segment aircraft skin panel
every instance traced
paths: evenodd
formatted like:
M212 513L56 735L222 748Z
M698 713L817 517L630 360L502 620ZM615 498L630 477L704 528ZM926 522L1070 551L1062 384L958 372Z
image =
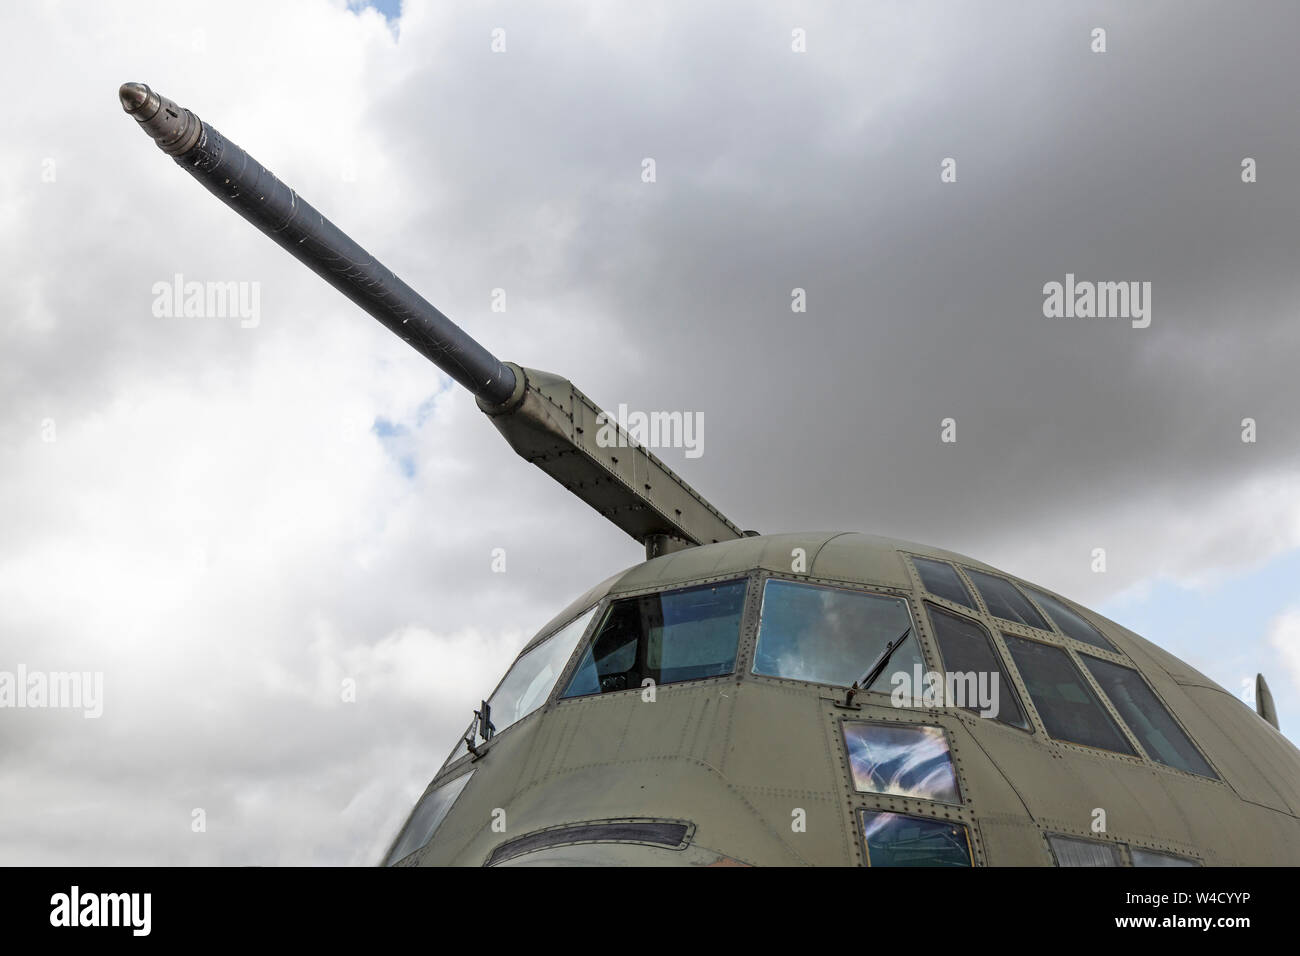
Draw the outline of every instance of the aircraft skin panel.
M1188 710L1186 721L1194 733L1207 738L1206 746L1218 753L1229 783L1244 798L1293 815L1300 814L1300 752L1279 734L1261 733L1263 722L1247 705L1224 690L1194 686L1184 688L1194 707Z

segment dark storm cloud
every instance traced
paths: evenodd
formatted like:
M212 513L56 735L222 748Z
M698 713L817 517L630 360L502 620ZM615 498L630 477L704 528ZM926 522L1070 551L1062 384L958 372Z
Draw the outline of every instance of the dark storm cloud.
M1007 4L939 12L936 51L928 18L889 23L876 8L840 11L801 59L788 50L789 17L720 14L658 33L621 55L618 32L560 30L537 17L510 20L510 52L495 59L470 44L500 12L467 17L441 35L445 48L377 117L401 157L422 156L438 181L464 184L459 196L423 208L423 228L487 238L464 241L467 299L498 283L523 296L576 298L572 327L527 330L545 342L524 341L605 403L705 410L709 453L683 470L743 524L772 529L851 526L935 541L975 542L1014 527L1043 530L1061 512L1104 515L1116 502L1210 495L1251 473L1295 466L1300 437L1291 364L1300 331L1290 314L1300 147L1284 118L1298 90L1276 38L1293 33L1300 15L1286 7L1254 8L1249 18L1221 6L1100 6L1084 11ZM1071 274L1094 281L1151 282L1154 322L1142 331L1121 320L1044 319L1042 286ZM572 224L547 253L560 261L534 278L522 250L545 239L539 210L560 205ZM1240 418L1267 422L1268 441L1242 446ZM488 106L472 113L446 100L452 84ZM939 445L939 420L958 418L957 446ZM790 289L807 288L809 313L791 314ZM1107 28L1109 52L1089 52L1089 30ZM637 180L643 155L657 159L658 183ZM1242 157L1260 162L1260 182L1240 182ZM957 159L958 183L939 183L939 162ZM433 148L414 116L438 117Z

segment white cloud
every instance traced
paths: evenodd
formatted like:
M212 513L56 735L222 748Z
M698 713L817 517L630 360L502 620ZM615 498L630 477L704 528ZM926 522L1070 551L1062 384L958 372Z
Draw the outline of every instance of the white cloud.
M1211 590L1228 578L1263 566L1273 559L1300 548L1300 473L1284 469L1253 474L1235 482L1180 489L1176 497L1139 484L1124 494L1073 513L1068 509L990 538L977 557L1088 604L1107 599L1138 600L1161 580L1191 590ZM1106 572L1093 572L1093 549L1106 551ZM1025 534L1029 526L1048 529L1039 535Z

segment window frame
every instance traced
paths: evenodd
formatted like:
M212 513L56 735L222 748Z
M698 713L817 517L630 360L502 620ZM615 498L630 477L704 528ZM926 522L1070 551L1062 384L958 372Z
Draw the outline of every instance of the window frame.
M1149 856L1156 856L1168 858L1180 861L1184 866L1178 868L1187 868L1204 867L1204 861L1198 858L1166 850L1159 850L1148 847L1128 844L1129 865L1134 868L1158 868L1137 863L1134 854L1139 853Z
M1025 582L1012 582L1025 597L1032 602L1052 628L1051 633L1081 648L1087 648L1091 652L1099 652L1123 658L1127 658L1105 633L1084 614L1081 606L1058 595L1049 592L1045 589ZM1081 619L1088 626L1096 632L1106 646L1101 646L1076 638L1066 633L1046 608L1033 596L1037 592L1058 602Z
M871 862L869 845L866 832L866 814L886 814L918 820L933 824L960 827L964 833L969 864L966 868L973 869L980 865L975 849L976 845L972 832L973 824L962 819L955 819L947 815L940 816L908 810L899 810L886 807L872 807L858 806L853 809L854 822L864 867L870 868L876 865ZM940 804L935 807L946 807L951 805ZM932 867L917 867L933 869Z
M933 599L945 602L949 605L962 608L966 613L980 614L979 602L973 592L973 584L963 574L957 562L908 552L900 552L910 563L918 586L915 590ZM926 562L945 565L951 569L959 585L970 600L970 604L959 602L930 590L921 572L921 565L917 562Z
M950 615L979 629L984 635L995 660L1001 665L1003 676L1013 692L1026 724L1024 728L997 718L984 718L979 716L978 711L971 708L951 708L972 713L981 720L991 721L1013 730L1033 736L1036 732L1035 727L1036 709L1032 709L1027 687L1023 685L1023 681L1010 656L1010 650L1001 639L1002 632L996 628L991 628L977 616L959 614L950 608L935 604L934 608L938 613ZM944 658L937 627L926 607L926 621L929 626L929 635L943 672L947 674L947 663ZM1039 723L1046 735L1046 729L1039 717Z
M787 682L795 685L822 688L837 692L844 692L850 686L756 672L759 642L761 635L763 603L765 599L767 583L773 580L802 585L901 600L906 608L912 636L916 641L925 669L931 669L930 656L927 652L913 604L913 595L909 590L774 572L769 572L759 577L754 610L752 640L748 642L744 671L737 670L747 678L763 681ZM869 693L889 697L890 691L870 691L860 688L857 697Z
M1078 655L1071 647L1042 640L1025 635L1002 632L1010 662L1015 669L1017 679L1024 688L1029 703L1043 730L1045 738L1058 745L1078 747L1095 754L1101 754L1145 764L1147 760L1145 753L1133 738L1129 729L1113 710L1113 706L1082 663L1076 659ZM1112 722L1119 733L1130 745L1132 752L1126 753L1058 737L1051 733L1021 671L1011 647L1005 638L1013 638L1040 645L1063 653L1083 680L1083 686L1091 692L1102 711Z
M640 684L613 691L598 691L581 695L563 696L608 617L615 603L650 596L663 595L705 587L736 583L742 583L746 586L738 621L736 648L731 672L668 682L655 681L655 686L675 686L739 678L743 674L742 658L746 648L746 632L751 619L755 574L751 569L742 573L731 573L667 585L660 584L607 595L599 603L598 610L584 635L580 638L575 651L552 691L547 706L557 706L572 702L605 698L633 691L640 693L644 689ZM641 641L637 641L637 663L641 662L644 652Z
M486 752L500 736L539 713L543 713L556 702L557 689L568 676L580 649L585 648L586 641L590 638L594 622L602 619L601 608L609 601L607 597L586 606L578 613L566 618L558 625L547 632L537 635L525 645L511 662L489 694L480 700L490 701L517 665L524 657L540 647L587 614L595 612L577 639L574 647L564 665L559 671L555 682L542 702L528 714L476 745L481 752ZM459 753L465 738L473 731L477 723L477 718L472 718L466 732L459 737L439 770L439 776L459 763L464 758L473 756L469 752Z
M883 720L860 716L850 716L839 719L839 738L844 759L850 794L859 799L882 799L888 801L910 801L937 808L965 809L968 802L967 787L958 763L951 729L941 724L922 720ZM863 726L892 729L917 730L938 730L944 740L946 757L952 771L956 801L942 800L910 794L896 794L859 788L854 774L848 728L852 726ZM865 806L857 809L873 809Z
M1072 842L1105 847L1109 849L1115 861L1114 867L1087 867L1091 868L1123 868L1127 865L1131 867L1131 860L1126 859L1125 844L1119 841L1104 840L1051 830L1043 830L1042 834L1054 867L1060 869L1074 869L1083 867L1064 866L1057 855L1056 849L1052 842L1054 838Z
M1005 574L954 564L968 583L973 595L982 607L981 613L994 621L1003 622L1032 631L1058 636L1058 633L1049 617L1018 584L1015 580ZM1040 618L1046 626L1042 627L1021 621L1003 617L994 613L989 607L988 603L973 574L980 574L1003 582L1023 598Z
M391 868L428 847L456 807L476 772L475 768L471 768L457 775L444 777L440 783L437 778L421 793L404 819L384 854L380 866L384 868ZM416 813L425 800L446 787L454 785L463 780L459 790L447 806L423 843L415 847L399 858L390 859L404 836Z
M1078 656L1082 665L1082 669L1096 685L1106 703L1113 711L1137 746L1144 759L1157 767L1209 782L1223 782L1223 776L1210 760L1201 746L1139 668L1104 657L1080 652ZM1180 731L1214 776L1209 776L1169 764L1156 758L1140 739L1088 666L1087 661L1088 657L1134 673L1169 718Z

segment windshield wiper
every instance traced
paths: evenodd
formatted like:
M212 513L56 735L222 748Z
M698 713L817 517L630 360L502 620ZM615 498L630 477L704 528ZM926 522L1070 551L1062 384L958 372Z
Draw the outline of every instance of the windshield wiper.
M846 691L845 706L851 705L854 698L860 691L869 688L884 670L893 654L909 635L911 631L910 625L893 641L888 643L876 660L860 680L856 682Z
M496 729L490 718L491 710L490 705L486 700L481 702L481 710L474 710L474 720L471 725L470 730L464 740L468 751L477 761L483 754L477 747L475 741L477 737L482 737L485 743L494 735Z

